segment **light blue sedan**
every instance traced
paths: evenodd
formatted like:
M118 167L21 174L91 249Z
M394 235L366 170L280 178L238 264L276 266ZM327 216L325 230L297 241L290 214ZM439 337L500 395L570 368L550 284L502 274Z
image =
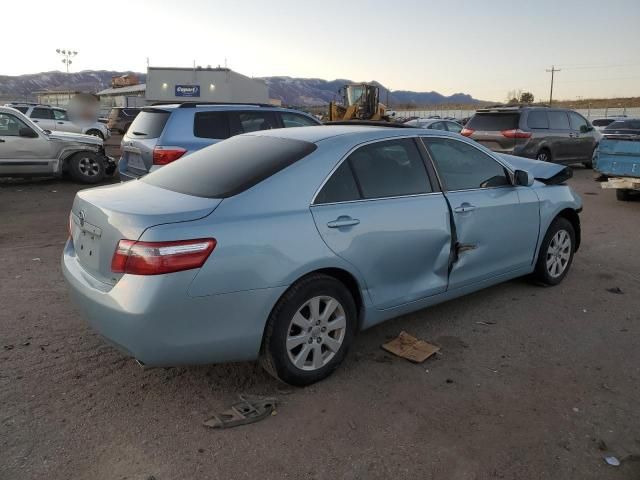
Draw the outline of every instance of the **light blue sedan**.
M269 373L290 384L306 385L326 377L340 364L357 332L391 318L530 273L540 282L555 286L566 276L580 243L581 199L564 182L572 172L564 166L497 154L457 134L432 130L349 125L281 129L242 135L203 149L137 181L84 190L77 193L70 216L70 237L63 252L62 269L76 302L92 326L117 347L146 365L161 366L254 360L259 358Z

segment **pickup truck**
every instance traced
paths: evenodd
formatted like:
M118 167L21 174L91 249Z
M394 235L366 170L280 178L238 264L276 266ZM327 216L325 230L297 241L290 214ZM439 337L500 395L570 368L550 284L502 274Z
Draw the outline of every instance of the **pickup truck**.
M635 194L640 193L640 134L634 133L613 133L604 135L593 157L593 170L600 174L601 188L615 189L618 201L629 201Z

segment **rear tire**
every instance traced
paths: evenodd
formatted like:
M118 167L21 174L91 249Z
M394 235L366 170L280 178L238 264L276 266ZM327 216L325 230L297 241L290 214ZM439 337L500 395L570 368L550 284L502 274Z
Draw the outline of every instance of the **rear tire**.
M333 372L343 360L354 337L357 325L357 309L353 298L348 289L341 282L330 276L322 274L311 274L295 283L278 301L268 320L263 339L260 361L264 369L273 376L286 383L297 386L306 386L325 378Z
M85 134L97 137L103 140L104 140L104 135L98 130L93 129L88 131Z
M543 148L537 153L536 158L538 160L542 161L551 162L553 161L551 153L549 149L545 148Z
M622 201L630 201L632 196L629 190L625 189L616 189L616 196L617 200Z
M541 245L536 265L533 276L536 280L546 285L553 286L559 284L567 274L571 266L575 250L576 241L574 228L570 221L563 217L556 217L549 227Z
M78 152L71 157L68 164L71 177L77 182L89 184L96 184L103 180L105 173L105 166L103 160L93 152Z

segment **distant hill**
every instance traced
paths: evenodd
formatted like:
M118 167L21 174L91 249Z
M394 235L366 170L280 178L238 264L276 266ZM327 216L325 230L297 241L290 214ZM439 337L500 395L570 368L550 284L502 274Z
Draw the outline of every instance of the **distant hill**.
M128 72L97 70L89 70L69 74L58 71L45 72L15 76L0 76L0 97L7 100L33 98L32 93L39 90L62 89L96 92L109 87L112 77L134 72ZM324 105L337 98L337 92L344 84L355 83L350 80L338 79L329 81L316 78L277 77L263 77L270 90L270 97L281 100L285 105L298 106L315 106ZM460 93L449 96L445 96L437 92L392 91L389 95L391 105L413 105L418 106L440 104L474 104L480 102L468 94ZM373 81L380 89L381 102L387 102L387 89L377 82ZM142 83L146 80L146 74L137 73Z

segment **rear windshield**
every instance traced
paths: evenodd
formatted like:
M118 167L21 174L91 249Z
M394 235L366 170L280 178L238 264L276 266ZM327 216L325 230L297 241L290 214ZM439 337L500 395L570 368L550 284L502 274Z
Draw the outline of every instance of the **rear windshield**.
M520 113L476 113L469 121L466 125L466 128L478 131L497 131L510 130L518 128Z
M173 191L195 196L213 198L225 198L241 193L311 153L317 148L315 144L298 140L287 139L264 136L237 136L198 151L166 166L142 178L143 182Z
M612 123L606 127L605 131L612 130L621 130L625 129L640 130L640 120L625 120L623 121L616 121Z
M24 114L26 114L28 107L22 106L13 106L10 108L13 108L23 113Z
M146 109L136 116L128 131L129 135L135 138L159 138L171 113L165 110L150 109Z
M614 123L614 119L595 119L597 120L593 120L592 125L600 127L601 126L605 126L610 125L613 121Z

